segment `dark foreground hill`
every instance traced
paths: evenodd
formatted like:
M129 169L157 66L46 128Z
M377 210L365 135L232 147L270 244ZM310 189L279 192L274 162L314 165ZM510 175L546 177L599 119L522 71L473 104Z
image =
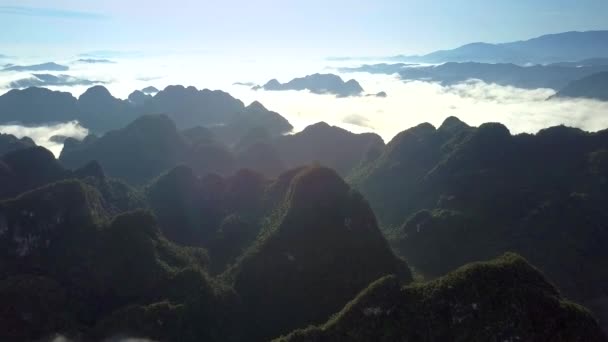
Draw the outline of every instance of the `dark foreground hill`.
M337 321L352 314L354 323L362 313L366 319L347 328L353 339L367 339L380 323L386 324L385 334L426 334L410 327L423 321L432 324L439 339L448 336L519 336L524 339L567 338L577 335L588 341L603 340L596 323L585 310L564 300L540 274L518 258L510 256L493 264L472 267L436 282L397 290L412 279L407 265L393 254L377 225L374 215L364 198L345 183L335 171L317 166L291 170L272 180L250 171L241 171L228 178L212 175L198 177L187 167L177 167L148 186L142 199L135 190L105 177L99 164L93 163L74 171L63 169L50 155L37 148L15 151L3 158L9 170L20 170L21 165L38 165L39 182L30 182L28 173L14 172L2 180L23 185L21 195L0 202L0 298L4 304L0 312L0 338L4 340L35 340L59 334L78 340L98 340L114 336L136 336L169 341L263 341L312 324L321 324L371 283L382 277L353 302L357 304L380 287L381 303L373 296L362 310L350 310L355 304L349 304ZM411 319L399 320L403 312L411 313ZM134 208L150 207L155 214ZM386 300L392 305L387 312Z
M11 200L0 203L2 259L0 295L3 299L3 308L0 314L0 323L3 340L32 340L58 333L79 338L82 334L97 335L95 326L100 325L99 338L113 334L112 319L126 310L135 310L131 305L167 300L195 302L201 300L207 302L215 300L213 283L202 270L206 261L206 253L202 250L176 246L165 239L156 227L154 217L142 211L125 214L111 219L103 209L102 198L95 188L76 181L66 181L49 185ZM130 322L123 332L146 333L136 322L120 321L116 324ZM200 306L209 318L221 318L208 306ZM131 316L139 320L146 316Z
M535 134L511 135L507 128L497 123L484 124L476 128L470 127L455 118L449 118L437 129L429 124L423 124L400 133L389 143L381 156L358 172L352 180L368 199L398 251L420 272L429 277L436 277L471 261L490 258L507 251L516 251L542 270L569 296L588 305L600 316L607 317L608 308L605 303L608 279L605 262L608 258L604 245L608 244L608 218L604 209L608 201L607 182L608 131L590 133L562 126L547 128Z
M394 277L385 277L375 282L362 292L339 313L323 325L298 330L276 341L480 341L607 341L598 325L587 310L563 298L554 286L549 283L539 271L515 254L506 254L489 262L471 264L432 282L401 287Z
M136 195L128 188L122 197L108 190L101 171L91 167L77 171L62 170L76 179L58 181L0 202L0 293L4 306L0 313L1 338L5 340L32 340L58 333L77 339L99 339L116 335L141 336L170 341L237 341L245 339L259 341L278 336L300 326L322 322L375 279L388 274L398 274L405 283L411 279L406 265L394 255L376 225L373 214L361 196L352 191L334 171L317 167L294 170L275 180L268 180L245 170L228 179L210 176L199 180L183 166L160 178L147 192L148 203L159 216L123 205L124 195ZM226 274L216 280L208 275L227 269ZM291 307L291 315L282 315L283 306ZM255 298L266 298L266 306L261 306ZM301 286L314 291L300 292Z
M4 134L0 133L0 156L1 156L9 152L15 151L17 150L35 146L35 142L30 138L26 137L20 139L12 135L8 134Z
M376 224L375 218L367 203L360 194L353 192L335 172L329 169L313 167L304 169L282 176L274 187L284 187L283 182L289 181L284 198L280 202L255 243L226 275L233 281L234 289L240 294L249 317L250 336L267 339L289 331L299 326L321 321L338 310L341 306L372 281L386 274L396 274L403 281L408 282L412 279L407 266L393 255Z

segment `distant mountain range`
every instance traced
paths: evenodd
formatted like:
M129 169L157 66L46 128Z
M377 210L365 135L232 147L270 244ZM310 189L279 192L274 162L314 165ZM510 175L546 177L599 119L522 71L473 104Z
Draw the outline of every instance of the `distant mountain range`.
M575 81L573 81L559 91L553 98L584 98L608 101L608 71L591 75Z
M450 85L463 82L470 79L478 79L484 82L529 89L548 88L558 90L575 80L603 71L608 71L608 65L576 67L555 66L551 65L545 66L540 65L524 67L513 64L492 64L468 62L464 63L449 62L441 65L425 67L405 67L398 73L403 80L422 80L439 82L446 85Z
M530 64L546 64L560 62L574 62L594 58L608 58L608 31L588 31L586 32L569 32L545 35L524 41L494 44L478 42L469 44L450 50L442 50L419 56L396 56L391 59L405 62L424 63L465 62L498 63L512 63L521 65Z
M477 43L468 44L452 50L443 50L420 56L396 56L389 59L399 63L366 64L358 67L347 67L337 68L341 72L366 72L376 74L398 74L403 80L419 80L437 82L447 85L455 84L472 79L478 79L488 83L531 89L540 88L550 88L558 91L575 81L585 78L597 73L608 71L608 31L589 31L585 32L570 32L546 35L528 40L499 44ZM578 94L582 97L602 99L597 93L602 93L602 89L591 89L594 83L588 83L584 89L589 94ZM441 65L427 66L426 63ZM581 87L580 83L574 87Z
M65 71L69 70L69 67L52 62L40 64L32 65L23 65L25 66L17 65L12 65L0 70L1 71Z
M88 89L77 99L69 93L54 91L44 88L31 87L22 90L14 89L0 96L0 123L18 122L29 125L35 125L76 120L96 134L123 127L141 115L165 113L172 118L180 129L190 128L198 126L224 126L240 130L262 125L275 135L291 131L292 127L283 117L259 105L248 108L239 100L222 91L198 90L194 87L170 86L152 96L137 91L129 96L130 100L123 100L113 97L104 86L95 86ZM154 89L150 88L145 90L152 94ZM55 76L43 76L52 80Z
M359 67L340 68L340 72L366 72L374 74L397 74L403 81L414 80L438 82L444 85L453 85L473 79L480 80L486 83L529 89L548 88L559 91L571 83L591 76L595 74L600 74L608 71L608 59L591 59L577 62L567 62L544 65L522 66L510 63L448 62L440 65L424 66L399 63L393 64L384 63L380 64L363 65ZM595 95L591 92L602 92L602 88L592 89L594 85L601 86L601 83L589 83L583 91L590 91L588 95L584 97L603 99Z

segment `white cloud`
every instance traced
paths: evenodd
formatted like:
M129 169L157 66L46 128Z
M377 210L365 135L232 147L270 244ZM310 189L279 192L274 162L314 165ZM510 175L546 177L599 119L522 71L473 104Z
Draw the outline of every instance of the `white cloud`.
M550 89L539 89L531 90L472 81L451 86L443 86L439 84L419 81L404 82L392 76L363 74L347 74L359 81L368 94L386 90L388 97L384 98L368 97L336 98L329 96L292 91L278 92L256 92L235 88L232 93L246 102L258 100L268 108L284 115L299 130L312 123L322 121L358 132L367 131L376 132L388 141L399 132L423 122L428 122L436 126L440 125L447 116L455 116L471 125L479 125L486 122L502 122L514 133L535 133L543 128L563 124L593 131L608 128L608 102L580 99L545 100L556 92Z
M57 157L60 155L63 145L62 143L51 141L51 137L56 136L72 137L81 140L88 134L88 130L79 125L78 121L70 121L72 122L62 123L44 126L31 127L18 125L0 125L0 132L2 133L14 135L19 138L27 136L33 139L37 144L46 148L52 152Z
M153 85L160 89L170 84L194 85L198 88L223 89L246 104L258 100L268 108L285 116L299 131L311 124L322 121L356 132L376 132L387 141L399 132L423 122L429 122L438 127L447 116L456 116L471 125L479 125L485 122L502 122L514 133L535 133L542 128L562 124L593 131L608 128L608 102L567 99L545 101L556 92L550 89L529 90L474 81L449 86L419 81L404 82L394 76L363 73L353 73L340 75L345 79L353 78L360 82L368 95L384 91L389 95L385 98L361 97L337 98L333 96L294 91L269 92L252 90L248 87L232 84L237 81L250 80L257 84L262 84L274 77L285 83L293 78L317 72L336 72L319 67L327 61L308 60L304 62L269 59L252 62L236 56L175 54L161 58L131 59L118 59L116 64L97 64L77 65L70 71L72 76L89 79L96 79L108 82L107 87L114 96L125 98L134 90ZM71 91L77 97L88 87L77 86L73 87L50 87L55 90ZM23 75L0 75L0 84L7 84ZM152 81L141 81L144 76L166 75Z

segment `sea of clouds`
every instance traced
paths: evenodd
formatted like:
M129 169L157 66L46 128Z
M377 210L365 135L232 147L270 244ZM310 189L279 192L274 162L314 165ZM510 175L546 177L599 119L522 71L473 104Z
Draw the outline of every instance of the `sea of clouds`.
M370 95L383 90L389 95L385 98L363 97L336 98L329 95L317 95L305 92L288 91L284 92L267 92L233 91L241 99L249 101L256 99L288 118L298 131L313 122L324 121L357 132L375 132L388 141L398 133L408 128L427 121L436 126L440 125L446 117L454 116L471 125L477 126L486 122L499 122L505 124L513 134L522 133L535 133L544 128L562 124L581 128L590 132L608 128L608 102L580 99L547 99L556 93L551 89L539 89L531 90L485 83L481 81L474 80L451 86L443 86L437 83L418 81L402 81L395 76L359 74L341 75L346 78L356 78Z
M375 132L388 141L399 132L426 121L438 127L447 116L455 116L469 124L477 126L485 122L499 122L504 124L514 133L535 133L543 128L562 124L592 131L608 128L608 102L578 99L547 99L556 93L551 89L529 90L472 80L452 86L420 81L404 81L393 75L377 75L365 73L339 74L346 80L355 78L369 95L384 91L389 95L385 98L369 96L339 98L329 95L318 95L303 91L253 91L250 86L234 83L262 84L275 77L282 82L316 72L336 72L337 68L343 66L322 60L308 60L304 62L283 59L226 57L225 56L181 54L166 56L115 58L108 64L74 63L75 57L56 62L70 66L70 71L60 73L82 79L101 80L114 96L125 99L133 90L151 85L160 89L172 84L192 85L198 88L222 89L247 104L256 100L287 118L298 132L310 124L322 121L356 132ZM16 125L0 125L0 132L29 136L58 155L62 144L51 141L50 136L57 135L84 138L88 130L73 122L39 127L24 127ZM8 84L28 74L0 73L0 93L6 93ZM76 97L86 90L86 85L49 87L54 90L69 91Z

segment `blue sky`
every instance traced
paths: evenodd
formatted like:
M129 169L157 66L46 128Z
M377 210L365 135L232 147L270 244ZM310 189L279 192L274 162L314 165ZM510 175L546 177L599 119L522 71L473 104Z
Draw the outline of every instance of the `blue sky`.
M499 42L530 38L541 34L575 30L589 30L608 29L608 1L604 0L409 0L346 1L342 0L236 0L210 1L206 0L142 1L111 0L97 1L69 0L0 0L0 20L3 32L0 36L0 54L12 55L16 51L56 51L61 49L84 52L91 50L190 50L237 54L271 54L333 56L356 55L360 56L423 53L476 41Z

